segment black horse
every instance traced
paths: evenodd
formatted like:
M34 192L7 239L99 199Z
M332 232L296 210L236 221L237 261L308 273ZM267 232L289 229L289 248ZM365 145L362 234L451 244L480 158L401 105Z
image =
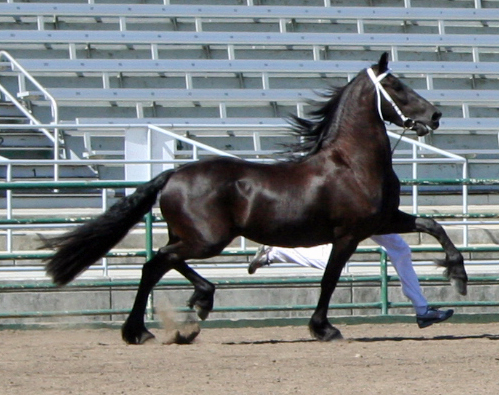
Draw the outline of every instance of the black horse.
M148 296L155 285L169 270L175 269L193 284L194 292L188 303L191 308L195 307L200 318L205 320L213 307L214 285L202 277L185 262L189 259L203 259L216 256L237 236L241 235L258 243L287 247L310 246L333 243L334 247L323 276L319 301L309 323L311 335L325 342L342 336L327 320L328 305L343 267L360 242L374 234L425 232L435 237L445 249L445 258L440 263L461 294L466 294L467 277L461 255L440 225L431 219L419 218L399 211L399 181L392 168L391 150L384 120L423 135L438 127L441 114L436 108L392 75L388 68L388 56L385 52L376 65L362 71L346 86L333 91L329 99L311 114L311 120L294 117L295 131L301 135L303 144L294 149L304 154L272 164L262 164L224 157L211 158L163 172L150 181L138 187L134 193L120 200L100 216L49 242L56 252L48 261L46 270L56 284L65 285L103 256L127 234L155 204L159 192L161 212L168 225L169 241L143 267L141 280L132 310L122 328L123 339L128 343L141 343L154 336L145 328L144 315Z

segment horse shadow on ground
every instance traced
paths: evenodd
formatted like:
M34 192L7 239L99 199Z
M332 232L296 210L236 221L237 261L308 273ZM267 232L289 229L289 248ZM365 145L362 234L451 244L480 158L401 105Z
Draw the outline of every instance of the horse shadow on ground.
M406 341L438 341L447 340L451 341L455 340L480 339L499 340L499 335L485 334L481 334L479 335L461 335L457 336L453 335L447 335L428 337L423 336L417 337L403 337L405 336L397 337L399 336L391 337L367 337L347 339L348 340L360 342L376 342L391 341L395 342Z
M391 342L414 341L430 342L433 341L447 341L479 339L499 340L499 335L487 334L482 334L478 335L461 335L457 336L451 335L435 336L431 337L419 336L418 337L412 336L399 336L377 337L368 337L346 338L341 341L354 342L361 342L365 343L376 342ZM270 339L268 340L245 341L235 342L224 342L223 345L253 345L276 344L307 343L310 342L320 342L316 339L304 339L284 340Z

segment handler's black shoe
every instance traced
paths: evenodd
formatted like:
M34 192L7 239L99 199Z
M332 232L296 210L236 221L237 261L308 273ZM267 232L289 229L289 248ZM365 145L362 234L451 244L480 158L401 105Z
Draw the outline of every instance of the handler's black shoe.
M268 255L269 251L270 253L271 247L263 245L261 245L257 251L253 259L249 265L248 268L248 273L250 274L254 274L259 267L271 265L270 264Z
M433 324L442 322L448 319L453 316L454 310L451 309L443 311L433 308L428 308L427 312L422 315L417 315L416 317L419 328L425 328Z

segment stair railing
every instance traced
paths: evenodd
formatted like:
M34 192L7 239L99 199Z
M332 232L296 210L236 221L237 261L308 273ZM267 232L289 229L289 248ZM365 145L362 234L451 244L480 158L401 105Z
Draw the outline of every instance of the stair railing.
M53 96L8 52L2 50L0 53L0 61L3 59L7 59L10 63L10 68L14 71L16 71L31 82L34 86L42 92L45 98L49 100L51 104L52 123L57 124L59 123L59 110L57 102ZM25 107L22 104L17 97L12 94L0 82L0 90L5 96L11 102L35 125L41 125L42 123ZM54 144L54 158L55 160L59 159L60 143L59 128L54 128L52 133L46 128L42 127L38 129ZM59 177L59 166L56 162L54 165L54 177L57 181ZM23 83L19 80L18 94L21 92Z

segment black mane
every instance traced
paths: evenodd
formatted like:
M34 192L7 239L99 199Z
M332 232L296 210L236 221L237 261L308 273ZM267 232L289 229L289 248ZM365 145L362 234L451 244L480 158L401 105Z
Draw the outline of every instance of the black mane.
M309 118L302 118L295 115L290 115L287 119L291 127L291 133L299 138L299 142L286 145L285 153L290 160L301 160L318 152L321 148L322 144L326 138L334 140L337 129L331 128L331 124L339 107L340 100L346 89L355 79L344 86L340 87L330 87L325 93L319 93L319 96L327 99L327 101L317 100L310 100L308 103L317 109L308 112Z

